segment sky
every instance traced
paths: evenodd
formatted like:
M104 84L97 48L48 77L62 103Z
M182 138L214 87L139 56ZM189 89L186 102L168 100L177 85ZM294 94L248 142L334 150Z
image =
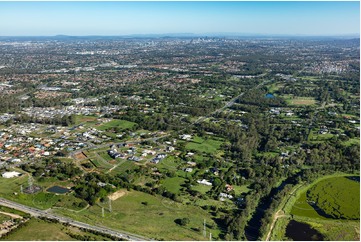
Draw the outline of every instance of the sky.
M192 33L197 34L224 33L282 35L309 35L313 36L360 34L360 2L356 1L348 2L314 2L310 1L304 2L183 2L77 2L0 2L0 36L27 36L80 35L115 35L148 34Z

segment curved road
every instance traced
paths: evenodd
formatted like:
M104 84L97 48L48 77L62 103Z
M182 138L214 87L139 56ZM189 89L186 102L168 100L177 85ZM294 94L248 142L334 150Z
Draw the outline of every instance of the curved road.
M28 213L33 216L38 217L45 217L51 219L55 219L63 223L67 223L73 226L87 229L100 232L117 237L117 238L134 241L144 241L151 240L142 236L129 233L121 231L118 231L105 227L90 225L82 222L76 221L72 219L54 214L38 209L27 206L2 198L0 198L0 205L12 208L21 211Z

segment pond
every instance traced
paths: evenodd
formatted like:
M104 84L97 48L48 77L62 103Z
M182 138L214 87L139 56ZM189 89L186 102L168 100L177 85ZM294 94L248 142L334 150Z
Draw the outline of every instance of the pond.
M70 191L69 189L62 187L58 186L54 186L46 190L49 192L60 194L64 194Z
M324 238L322 234L316 230L312 228L311 227L311 226L305 223L298 222L294 220L291 220L287 226L286 231L286 236L291 239L295 241L320 241L324 240Z
M275 97L272 93L268 93L264 96L267 98L274 98Z

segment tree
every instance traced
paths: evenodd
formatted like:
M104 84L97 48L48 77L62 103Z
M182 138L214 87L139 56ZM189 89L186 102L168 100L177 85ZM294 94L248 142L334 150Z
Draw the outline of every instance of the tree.
M176 219L174 222L182 226L185 226L190 223L190 219L188 218L184 218L180 219Z

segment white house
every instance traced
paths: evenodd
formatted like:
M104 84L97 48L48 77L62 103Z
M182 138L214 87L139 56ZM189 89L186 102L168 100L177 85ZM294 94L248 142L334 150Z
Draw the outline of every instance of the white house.
M2 174L2 177L6 178L10 178L17 177L21 175L21 173L14 171L10 172L6 172Z
M208 180L202 179L204 180L199 180L197 181L200 185L201 184L209 186L212 186L212 183L207 181Z

